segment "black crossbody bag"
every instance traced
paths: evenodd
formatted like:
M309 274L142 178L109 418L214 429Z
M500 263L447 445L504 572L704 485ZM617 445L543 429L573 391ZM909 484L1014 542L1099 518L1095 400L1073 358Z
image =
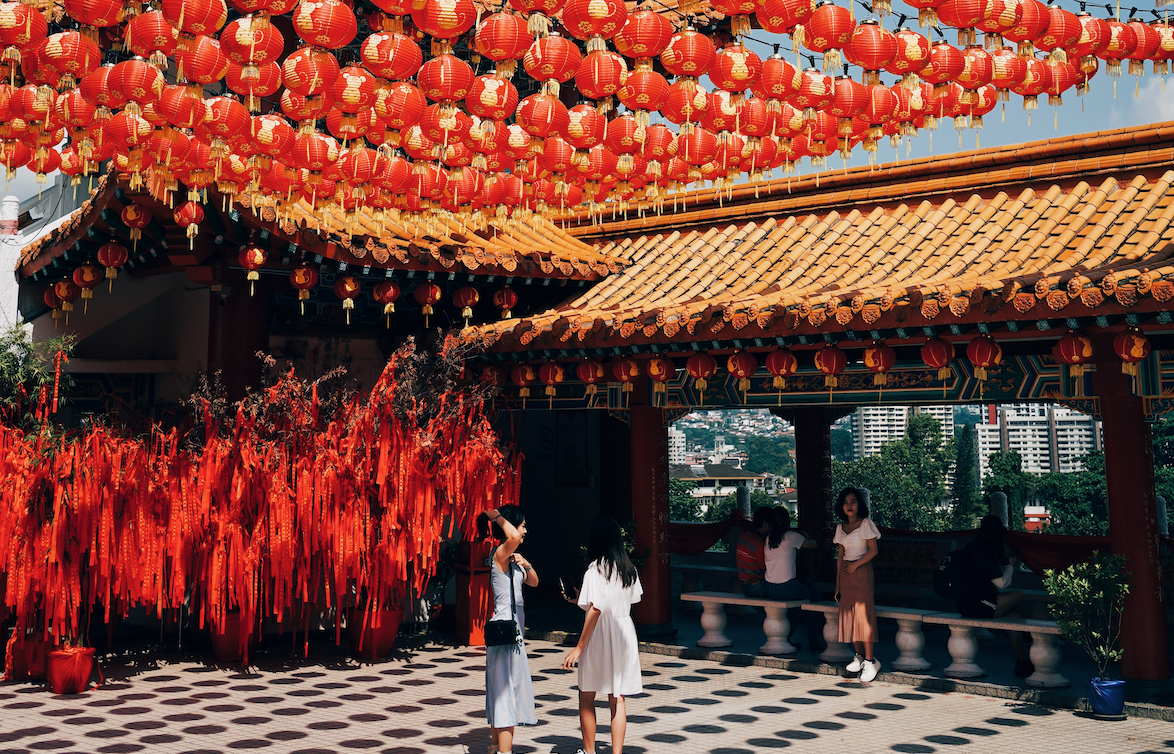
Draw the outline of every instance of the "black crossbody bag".
M521 633L517 624L515 590L512 574L515 565L511 560L507 574L510 586L510 596L511 618L507 620L491 620L486 623L484 633L486 646L501 646L517 644L521 641Z

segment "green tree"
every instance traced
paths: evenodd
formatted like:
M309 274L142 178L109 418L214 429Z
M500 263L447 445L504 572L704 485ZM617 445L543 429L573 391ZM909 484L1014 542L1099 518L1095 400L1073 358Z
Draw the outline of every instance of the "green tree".
M1036 478L1022 470L1022 459L1017 450L993 452L988 460L988 472L983 479L983 492L986 497L995 492L1002 492L1007 495L1009 524L1011 529L1021 531L1025 529L1024 506L1033 497Z
M952 439L943 439L940 422L929 414L916 414L910 417L904 438L885 444L879 453L851 463L832 461L833 488L837 491L847 486L864 487L870 491L870 516L879 525L928 531L941 530L945 524L942 505L946 497L946 476L954 458L954 444Z
M669 484L670 519L674 521L695 521L701 516L701 502L693 496L692 492L696 486L695 482L670 477Z
M31 338L31 328L18 324L0 332L0 413L8 420L31 428L39 423L35 417L38 402L42 397L51 403L56 384L59 405L64 404L73 384L66 360L61 363L60 380L57 376L58 352L67 358L72 354L75 340L72 334L36 341Z
M707 427L683 427L686 437L686 444L687 448L692 449L699 447L709 450L713 448L716 435L715 431Z
M855 452L855 446L853 441L852 434L849 430L843 428L833 427L831 431L831 450L833 458L837 460L847 462L854 458Z
M718 522L726 520L737 507L737 497L736 492L725 496L717 502L709 506L702 519L707 522ZM766 493L760 490L752 490L750 494L750 506L751 514L760 507L776 506L775 501Z
M794 447L794 436L770 437L751 435L746 440L747 460L745 466L746 470L756 473L767 473L794 478L795 470L794 462L790 452Z
M979 494L979 479L976 436L972 424L964 424L956 439L956 458L953 493L953 506L951 512L951 523L954 528L968 528L972 526L973 518L984 513L983 503Z
M1049 512L1051 520L1047 529L1048 534L1081 535L1108 535L1107 491L1104 473L1104 458L1102 453L1096 452L1082 458L1083 471L1065 473L1053 472L1041 476L1035 483L1035 497Z

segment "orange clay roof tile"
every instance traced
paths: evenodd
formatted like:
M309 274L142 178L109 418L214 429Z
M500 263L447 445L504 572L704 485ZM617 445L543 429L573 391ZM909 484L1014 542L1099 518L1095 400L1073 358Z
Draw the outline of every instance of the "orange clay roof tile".
M565 309L491 327L497 349L527 351L551 335L516 337L513 332L548 330L563 317L604 319L613 327L580 334L579 345L677 341L694 341L725 337L756 337L872 327L879 317L912 326L992 319L1037 318L1041 312L1081 309L1093 314L1109 307L1164 305L1150 295L1151 283L1174 278L1174 127L1164 124L1145 129L1134 129L901 166L880 166L871 184L857 188L832 176L821 189L809 179L798 196L755 199L748 193L722 206L691 202L679 217L655 217L650 231L600 242L598 252L628 258L631 266L565 303ZM1140 281L1123 296L1098 287L1109 272L1120 283ZM1139 161L1135 144L1144 145L1150 161ZM478 338L487 328L470 328L464 335ZM637 322L637 328L620 332L619 322Z

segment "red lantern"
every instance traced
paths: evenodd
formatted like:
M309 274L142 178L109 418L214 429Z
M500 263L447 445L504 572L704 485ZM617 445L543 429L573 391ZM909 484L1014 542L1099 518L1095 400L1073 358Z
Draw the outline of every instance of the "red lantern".
M102 53L96 42L76 31L65 31L50 35L38 48L38 63L45 69L60 76L58 83L58 90L63 91L74 88L77 81L101 65L102 61Z
M760 57L740 44L731 44L718 51L714 63L709 72L710 79L716 87L734 93L742 93L758 80L762 63Z
M1163 45L1163 37L1154 25L1150 25L1138 20L1128 22L1129 28L1133 30L1137 40L1137 45L1129 56L1128 73L1139 78L1144 75L1144 61L1148 59L1158 63L1157 56Z
M708 380L717 372L717 363L712 357L705 353L698 353L689 357L686 363L686 371L694 380L694 385L697 391L702 405L704 404L704 392L708 385Z
M806 32L803 38L803 45L814 52L823 53L823 68L824 72L841 69L842 64L841 50L849 43L856 24L851 11L847 6L839 6L829 2L821 2L816 8L806 26Z
M479 12L471 0L425 0L421 4L413 3L412 20L419 29L435 39L453 42L471 28L477 20Z
M477 29L474 40L474 48L482 55L492 60L497 64L496 75L502 78L509 78L513 76L517 61L522 59L533 42L533 37L528 28L526 19L513 14L499 12L488 16Z
M563 25L571 35L579 39L588 41L588 52L606 49L605 40L614 37L624 25L628 16L626 4L621 0L569 0L563 8L562 17Z
M1133 377L1138 376L1139 371L1138 363L1149 356L1151 348L1150 342L1146 336L1136 329L1130 329L1115 336L1113 343L1114 351L1122 361L1122 372Z
M537 80L543 82L543 93L555 96L559 95L559 84L567 82L579 72L583 58L577 46L570 40L553 33L552 35L536 40L524 54L523 65L528 75Z
M829 107L834 100L835 93L834 82L832 78L813 68L807 68L802 71L799 94L793 98L792 103L795 107L802 110L805 121L815 120L817 110L823 110Z
M492 299L494 305L502 311L502 319L508 319L512 318L512 310L518 303L518 294L509 287L504 287L494 292Z
M355 299L361 294L361 285L358 279L350 275L341 275L335 282L333 288L335 294L342 302L346 317L346 323L350 325L350 313L355 307Z
M442 292L439 286L430 282L425 282L416 286L413 292L413 295L417 303L421 305L423 313L425 317L425 326L428 327L428 318L434 311L432 305L437 303L441 298Z
M443 54L431 59L422 65L417 75L417 84L428 99L441 102L460 100L466 98L474 78L474 73L468 63L450 54Z
M470 319L473 315L472 307L476 305L479 301L479 294L477 290L470 286L464 286L457 289L453 295L453 304L461 308L461 316L465 318L467 327Z
M863 360L867 368L874 373L873 385L882 387L888 384L888 372L895 365L896 357L895 351L884 342L875 342L863 352Z
M878 72L888 66L897 55L897 38L890 32L882 28L876 20L868 19L854 29L848 44L843 51L848 61L863 68L865 72L863 84L870 85L880 83Z
M260 280L259 269L263 267L268 257L267 252L263 249L253 244L250 244L241 249L238 256L238 260L242 267L248 271L247 278L250 282L250 296L254 296L254 287L255 281Z
M743 351L732 354L727 361L727 371L738 380L737 387L745 394L751 384L750 379L758 368L757 359L750 353Z
M187 96L199 99L203 98L203 87L217 82L224 78L231 63L218 41L210 36L200 35L190 42L190 50L178 46L173 54L176 63L178 80L190 82L187 89ZM325 55L333 60L332 56Z
M773 387L781 391L786 388L786 378L795 374L798 366L797 358L789 349L783 348L767 354L765 363L766 367L773 377Z
M845 368L847 364L847 358L844 352L835 345L828 345L816 352L814 361L817 369L825 375L825 387L833 389L839 386L838 376Z
M523 399L530 396L529 384L533 382L537 379L537 373L533 366L528 364L524 364L514 366L511 371L511 379L514 384L520 388L519 394Z
M1041 33L1036 40L1036 47L1052 53L1051 57L1055 60L1060 61L1066 60L1066 50L1076 44L1082 33L1082 27L1075 14L1061 8L1057 5L1049 5L1048 10L1049 22L1045 32Z
M1093 343L1089 337L1083 333L1075 331L1071 331L1060 339L1055 348L1055 353L1057 360L1069 366L1070 375L1076 379L1077 395L1082 395L1082 379L1085 372L1084 365L1090 361L1094 353Z
M651 58L663 52L674 37L672 24L660 13L650 10L638 10L630 15L614 38L615 48L624 56L638 60Z
M639 364L636 360L628 358L629 359L620 359L612 363L612 372L616 380L622 383L622 392L631 392L633 388L632 381L638 378L641 372Z
M958 32L957 40L959 46L966 46L975 44L977 38L974 28L986 18L990 5L984 0L944 0L937 8L937 13L939 20L950 26L957 28Z
M1003 34L1006 39L1018 43L1017 52L1018 56L1025 59L1034 57L1035 41L1047 31L1051 20L1047 6L1039 0L1022 0L1019 4L1019 22L1011 29Z
M189 239L190 248L194 248L194 238L198 235L199 225L204 220L204 212L202 207L198 202L188 200L176 208L173 215L176 224L186 229L186 234Z
M47 38L48 24L46 18L36 7L22 3L12 3L6 7L6 12L0 15L0 44L4 45L3 59L18 64L22 63L22 51L30 52Z
M655 356L647 362L646 368L649 378L653 381L654 395L654 403L658 401L657 396L662 395L666 393L666 384L675 374L676 368L674 363L669 359L659 356Z
M583 96L597 100L602 112L612 109L610 97L619 90L628 74L627 65L622 57L610 51L595 51L583 58L575 75L575 85Z
M86 311L88 309L88 300L93 297L93 289L103 280L103 275L97 266L88 262L80 265L75 269L72 275L73 282L80 287L80 294L85 304Z
M562 383L565 379L566 375L566 371L562 364L554 362L546 362L538 370L539 379L545 384L545 394L551 398L551 403L557 391L557 385Z
M505 386L508 378L505 372L500 368L492 364L488 364L483 367L480 379L482 384L488 385L494 388L499 389Z
M974 368L975 377L981 382L988 380L988 371L997 367L1002 358L1002 350L998 343L989 336L984 335L973 339L967 345L966 353Z
M955 350L953 344L942 338L936 337L928 340L921 348L921 358L927 366L938 369L937 377L941 380L947 380L952 374L951 364L955 357Z
M650 112L659 110L667 98L669 87L666 79L654 70L637 70L630 74L615 95L629 109L635 111L635 116L638 122L646 128L650 123Z
M44 304L52 310L52 318L56 327L57 321L62 315L62 309L63 303L56 294L52 286L44 291L42 298Z
M125 265L129 257L126 249L121 244L110 242L99 247L97 254L98 263L105 267L105 277L110 281L110 289L112 292L112 281L117 277L118 269Z
M708 73L716 59L716 50L713 43L708 36L697 31L688 25L672 37L660 55L661 62L670 73L680 77L688 77L694 80Z
M77 300L81 295L81 288L71 279L65 278L56 282L51 290L61 302L61 310L67 313L73 310L73 302Z
M597 384L605 379L605 371L603 365L595 361L582 361L576 367L576 375L580 381L586 384L585 396L593 396L597 394L598 390Z
M957 78L965 69L966 61L960 49L943 42L932 45L928 64L919 74L922 79L935 86L935 92L939 93L945 90L950 82Z
M298 298L300 303L302 316L305 314L304 303L310 296L310 290L317 286L319 278L318 272L312 267L308 265L302 265L292 270L290 274L290 283L298 292Z
M317 0L299 4L292 17L294 30L306 44L329 50L340 49L347 46L355 38L358 29L356 17L350 7L339 0Z
M385 315L387 315L387 326L390 327L390 314L395 312L395 302L398 298L400 294L400 287L394 281L388 280L384 280L377 284L373 291L373 296L376 302L383 305Z

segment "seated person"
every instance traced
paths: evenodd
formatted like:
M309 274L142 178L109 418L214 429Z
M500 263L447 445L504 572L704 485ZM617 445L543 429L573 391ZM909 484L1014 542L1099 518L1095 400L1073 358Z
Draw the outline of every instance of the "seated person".
M823 599L811 579L799 578L797 570L797 553L799 549L817 548L817 543L803 532L792 530L790 514L786 507L773 509L769 521L769 532L764 550L766 573L765 596L770 599L785 600L807 599L814 602ZM817 652L827 647L822 637L823 615L795 608L787 612L792 624L792 631L796 631L799 619L806 625L810 647Z
M976 539L966 546L966 570L965 591L957 601L958 612L965 617L986 619L1001 617L1022 618L1022 591L1006 591L1019 564L1018 557L1007 552L1004 543L1005 527L998 516L989 515L983 518ZM1017 676L1026 677L1035 672L1024 645L1025 632L1006 632L1016 656L1014 671Z
M738 540L735 553L738 575L743 594L748 597L760 598L765 596L765 575L766 569L763 552L764 546L764 539L769 529L768 519L773 509L769 505L755 509L749 528L744 529Z

